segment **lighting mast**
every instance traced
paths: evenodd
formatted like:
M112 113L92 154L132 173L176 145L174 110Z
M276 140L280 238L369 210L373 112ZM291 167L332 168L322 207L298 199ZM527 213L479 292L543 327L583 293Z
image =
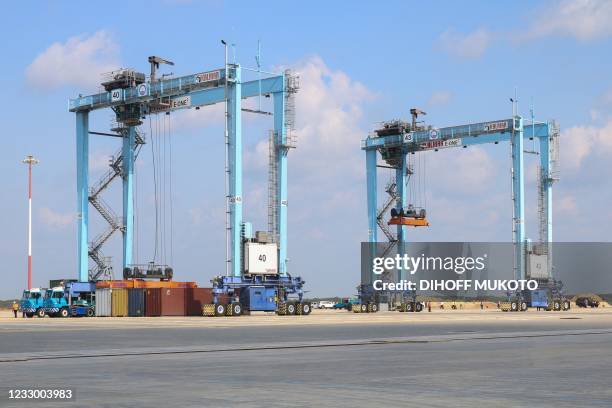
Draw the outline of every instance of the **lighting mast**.
M29 205L28 222L28 282L27 286L28 290L32 288L32 166L39 163L39 161L31 155L28 155L25 159L23 159L21 163L28 164L28 203Z

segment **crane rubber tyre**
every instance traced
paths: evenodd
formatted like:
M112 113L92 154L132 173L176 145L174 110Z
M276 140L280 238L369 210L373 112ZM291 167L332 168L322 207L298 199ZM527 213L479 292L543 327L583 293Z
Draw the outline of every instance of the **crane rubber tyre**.
M564 300L562 304L562 307L563 311L567 311L570 310L571 306L571 304L568 300Z
M556 311L560 311L561 309L561 304L558 300L554 300L556 301L553 301L553 310Z
M361 313L367 313L368 307L367 309L367 304L361 304L360 307Z
M67 318L69 315L68 309L67 309L64 308L59 311L58 315L63 318Z
M27 318L32 318L34 315L34 313L32 312L26 312L25 314Z
M289 315L295 315L296 313L296 307L295 303L291 302L288 302L286 311L287 310L286 314Z
M42 318L46 317L45 316L45 312L43 308L39 308L36 312L37 317Z
M215 316L224 316L226 311L226 309L225 305L221 304L217 304L216 306L215 304Z
M309 315L311 313L312 309L311 305L307 303L304 303L302 307L303 315Z
M528 307L526 302L522 301L524 302L521 302L520 307L520 311L525 312L523 311L527 311Z
M378 305L374 303L372 305L372 313L374 313L378 312Z
M516 312L514 311L518 311L518 306L517 302L511 302L511 311Z
M419 302L417 302L415 306L415 311L417 312L421 312L423 309L423 304Z
M405 304L405 311L408 312L413 312L413 303L411 302L409 302Z
M242 315L242 307L240 303L234 303L231 305L232 315L233 316L238 316Z
M296 303L296 315L302 315L303 313L303 303Z

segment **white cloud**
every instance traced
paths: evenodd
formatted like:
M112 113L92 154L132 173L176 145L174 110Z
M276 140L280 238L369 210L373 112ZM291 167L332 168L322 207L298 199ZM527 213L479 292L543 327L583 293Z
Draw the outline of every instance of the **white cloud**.
M497 167L490 156L482 147L472 146L466 149L449 149L449 151L441 150L438 152L431 152L421 153L422 156L426 156L427 168L427 179L425 182L436 185L439 191L459 193L472 193L488 191L491 187L491 184L497 176Z
M453 29L448 29L440 35L440 42L443 48L449 53L457 57L466 59L475 58L482 56L489 46L493 38L493 34L489 31L483 28L480 28L472 32L465 34L455 32Z
M439 106L448 104L451 100L453 95L450 91L434 91L428 100L428 104L432 106Z
M47 226L56 229L60 229L72 224L75 219L72 214L63 214L46 207L42 207L39 211L39 216L42 222Z
M612 119L607 124L601 127L593 126L576 126L563 130L562 128L560 143L560 160L564 168L575 169L581 166L583 160L593 154L607 153L612 152Z
M208 126L223 124L223 121L225 113L225 107L223 103L218 103L211 106L204 106L197 110L194 108L175 112L169 117L173 118L171 121L171 128L172 132L187 131L187 130L202 129ZM159 120L163 120L163 115L158 115ZM243 114L243 122L245 118ZM220 137L224 137L222 133Z
M314 56L297 64L294 69L300 76L301 87L296 97L296 114L297 150L291 153L291 169L299 169L300 173L311 177L329 174L331 165L339 178L348 172L362 174L361 152L359 148L360 140L366 137L368 130L360 128L359 122L362 117L362 105L376 96L362 84L353 80L343 72L329 68L320 57ZM246 165L256 168L261 168L267 164L268 152L268 139L261 141L254 151L247 152Z
M102 30L89 36L83 35L72 37L63 43L59 42L54 43L36 57L26 70L27 83L31 86L46 89L52 89L67 85L72 85L82 87L93 87L99 84L101 79L100 74L119 68L118 52L119 48L108 33Z
M609 21L612 20L612 2L608 0L566 0L561 2L556 2L550 3L551 7L543 9L538 13L531 26L524 35L519 35L519 38L530 39L552 35L564 35L574 37L580 40L589 40L608 36L612 34L612 26Z

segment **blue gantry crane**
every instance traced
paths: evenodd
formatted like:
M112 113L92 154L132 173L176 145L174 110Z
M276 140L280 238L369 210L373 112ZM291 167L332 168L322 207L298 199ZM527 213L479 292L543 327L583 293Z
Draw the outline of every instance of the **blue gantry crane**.
M416 119L426 113L417 109L411 109L412 121L395 120L386 122L361 142L366 155L368 226L368 238L372 255L378 240L378 227L383 231L389 242L384 252L388 252L396 245L399 253L403 253L403 245L406 241L408 227L429 226L425 210L416 208L407 199L407 182L413 171L407 165L407 155L421 152L449 148L465 148L479 144L509 142L511 146L512 164L513 235L514 251L514 279L536 279L559 299L559 284L552 279L552 185L558 178L557 172L559 128L555 122L538 122L532 117L528 123L514 111L513 116L505 119L440 128L424 125ZM538 201L539 217L539 243L533 244L525 238L524 153L539 153ZM388 168L395 170L395 180L384 189L390 196L379 210L377 199L377 183L378 153ZM511 303L514 310L525 310L528 304L539 306L536 302L521 296ZM538 140L539 152L525 151L524 139ZM554 302L553 309L569 307L569 303L563 300L559 303ZM385 223L386 212L390 210L391 219ZM395 234L391 229L390 225L396 225Z
M225 132L227 189L227 272L213 280L216 303L219 295L239 293L236 288L247 294L252 286L264 287L267 295L274 291L274 296L263 296L252 302L247 296L241 306L251 310L276 310L280 304L289 315L293 311L307 314L311 309L302 303L304 280L289 275L287 267L287 158L289 150L295 147L294 120L294 97L299 88L299 77L290 70L280 73L264 72L260 68L252 69L227 61L227 43L226 48L226 62L223 68L177 77L157 76L160 64L174 65L171 61L155 56L149 57L151 71L148 81L145 74L131 69L123 69L112 73L102 85L105 92L69 99L69 111L76 113L78 239L77 244L77 268L79 281L84 282L110 277L109 265L100 254L100 248L113 232L119 230L123 235L123 261L124 277L148 277L171 278L173 269L165 266L152 268L153 275L139 271L133 260L134 230L134 162L145 139L137 128L147 116L185 109L199 109L204 106L224 102L226 106L226 128ZM253 232L252 224L243 220L242 163L242 111L273 116L273 129L270 133L269 204L268 208L269 230ZM111 162L111 170L90 190L88 173L89 139L91 134L115 136L122 139L122 149ZM123 216L118 218L102 200L100 193L117 177L121 178L123 186ZM89 114L93 111L108 108L114 111L116 122L111 133L89 131ZM88 245L89 225L88 204L96 208L109 225L109 229ZM242 100L257 96L271 97L273 101L273 112L242 108ZM243 71L255 71L259 77L255 80L243 81ZM88 257L94 261L94 268L89 269ZM287 299L290 295L297 296L297 301L291 302Z

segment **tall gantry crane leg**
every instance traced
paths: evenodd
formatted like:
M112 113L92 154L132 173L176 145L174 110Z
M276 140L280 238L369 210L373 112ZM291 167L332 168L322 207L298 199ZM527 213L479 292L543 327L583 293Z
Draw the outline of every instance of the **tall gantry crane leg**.
M136 144L136 128L133 126L129 126L126 133L123 137L122 156L123 154L123 172L122 176L123 186L123 223L124 227L123 232L123 268L126 268L133 264L133 248L134 226L134 194L133 187L135 154Z
M519 117L514 117L511 141L512 167L512 189L513 211L513 239L515 254L515 258L514 273L515 279L525 279L525 240L524 225L525 215L524 192L524 151L523 128L523 120Z
M78 278L80 282L88 282L88 244L87 240L88 236L88 176L89 154L89 111L80 111L76 113L76 136L77 190L77 234L78 238L77 247L77 258Z

